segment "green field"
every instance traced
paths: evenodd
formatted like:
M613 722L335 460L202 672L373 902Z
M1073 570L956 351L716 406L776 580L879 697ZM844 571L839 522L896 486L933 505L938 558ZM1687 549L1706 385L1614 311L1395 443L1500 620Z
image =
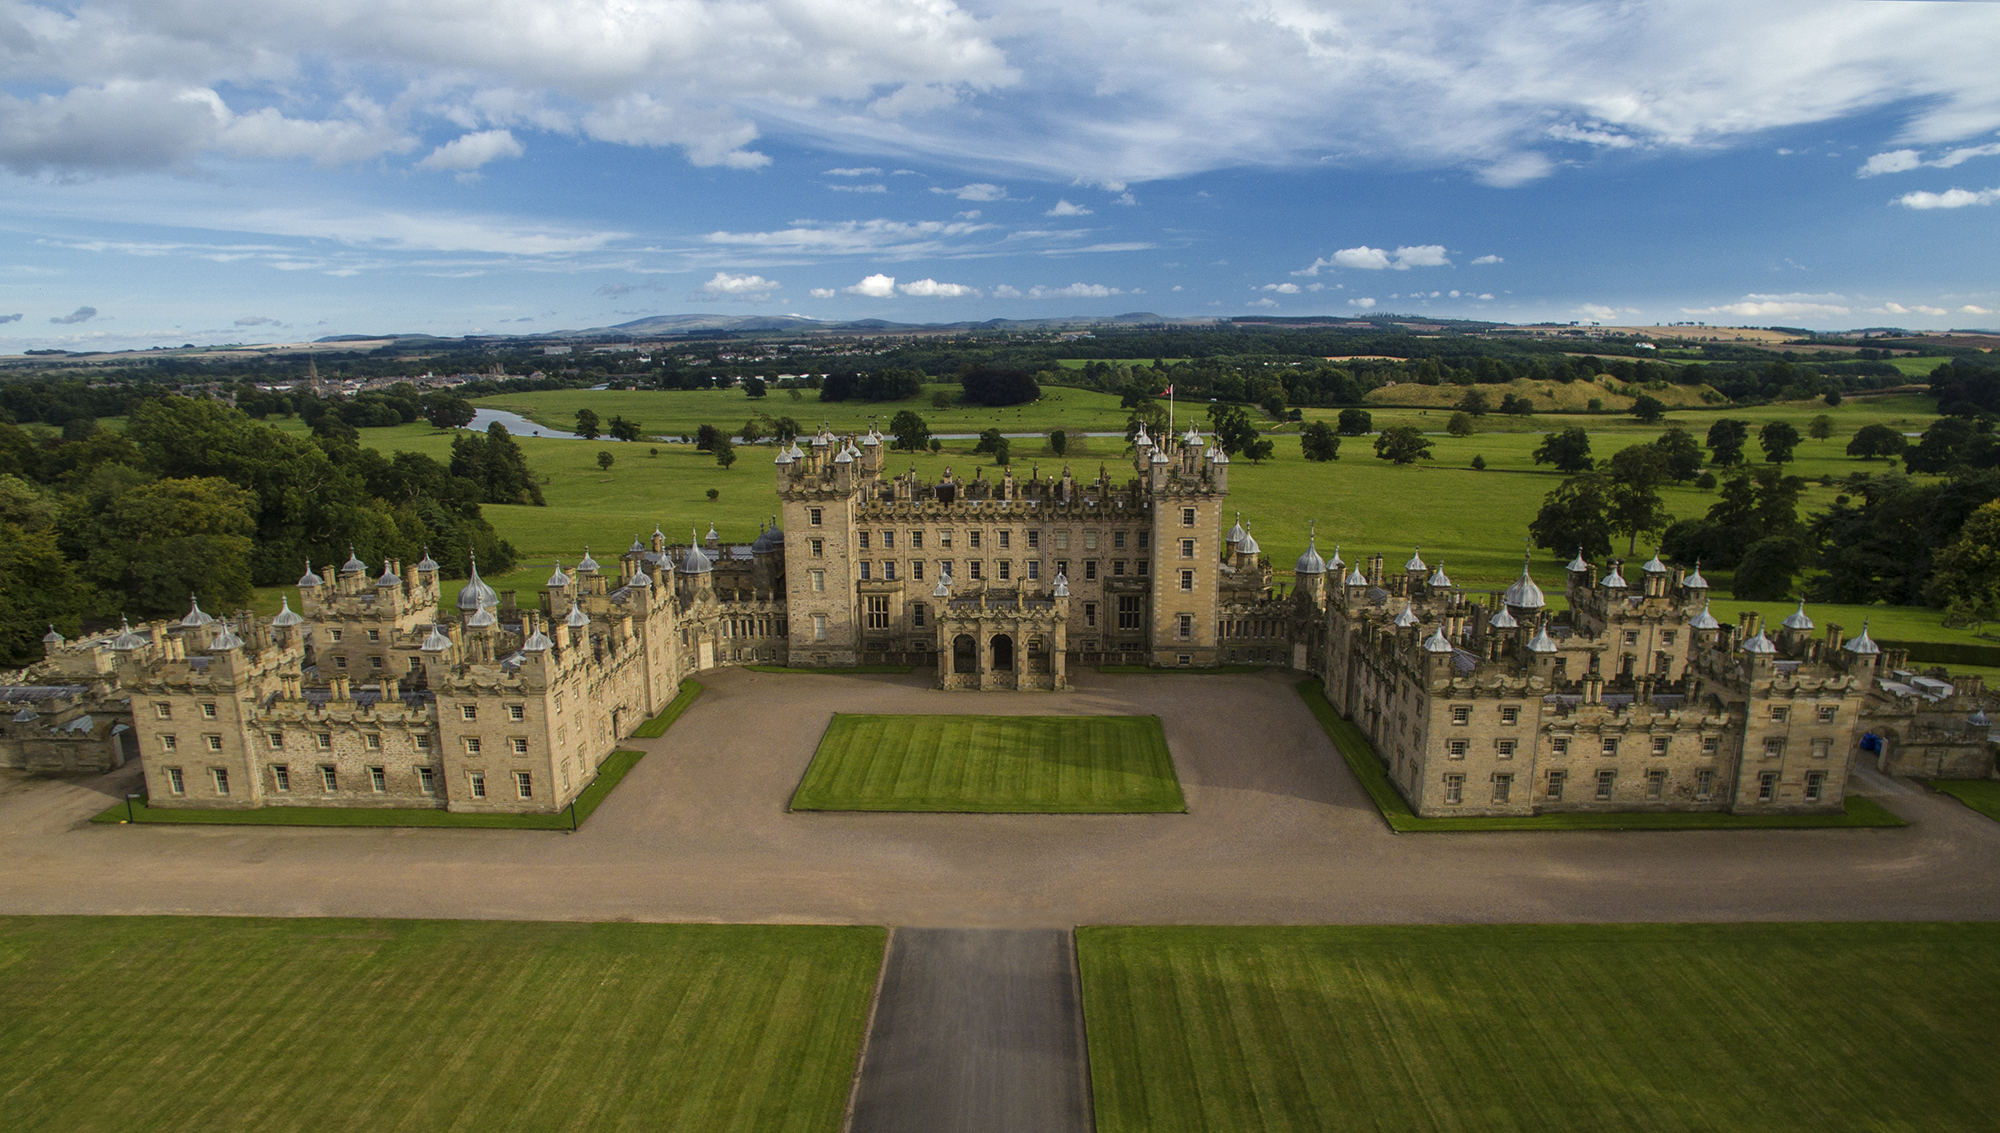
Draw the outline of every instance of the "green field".
M1869 798L1848 794L1843 813L1766 815L1705 812L1612 812L1452 818L1429 818L1417 816L1390 779L1378 753L1355 724L1340 716L1326 699L1316 679L1306 679L1295 687L1391 829L1399 833L1588 830L1679 830L1898 827L1908 824Z
M1993 1026L2000 1017L2000 924L1081 928L1076 933L1098 1133L1242 1133L1292 1131L1758 1131L1884 1130L1935 1133L1991 1129L2000 1106L2000 1077L1989 1065Z
M833 1133L839 1130L886 937L881 928L149 917L56 918L0 917L0 1095L10 1133L392 1130L567 1131L677 1130Z
M835 714L790 805L795 810L1090 813L1183 812L1186 808L1158 717L1060 716L878 715Z
M2000 781L1986 780L1953 780L1933 779L1926 782L1934 790L1953 796L1967 806L1996 821L2000 821Z

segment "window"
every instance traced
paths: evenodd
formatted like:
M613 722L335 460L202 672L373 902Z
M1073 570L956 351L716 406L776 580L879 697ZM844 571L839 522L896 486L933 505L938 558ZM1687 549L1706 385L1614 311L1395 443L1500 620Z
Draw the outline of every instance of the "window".
M284 736L282 732L278 731L267 732L267 742L269 747L273 750L281 750L284 745Z
M1605 738L1601 741L1602 755L1605 757L1615 757L1618 753L1618 745L1619 741L1615 738Z
M218 734L206 734L204 738L206 749L211 752L221 752L223 749L222 736Z
M315 744L318 749L323 750L330 750L332 747L332 735L328 732L320 732L315 734Z
M1468 740L1455 739L1448 742L1448 754L1450 759L1465 759L1469 746Z
M1096 580L1098 576L1098 560L1085 560L1085 574L1084 576L1086 580Z
M516 782L518 798L528 799L533 797L532 780L532 774L527 771L516 771L514 774Z
M1835 706L1827 705L1817 706L1816 713L1818 723L1829 724L1835 721L1837 710Z
M1451 724L1456 725L1463 725L1468 724L1471 710L1470 706L1460 705L1453 705L1450 710L1451 714Z
M1450 805L1458 805L1462 803L1464 778L1463 774L1447 774L1443 777L1444 787L1444 801Z
M413 737L413 744L416 749L420 751L428 751L431 747L431 737L427 734L418 734Z
M1118 630L1137 630L1141 628L1141 599L1137 596L1119 596L1118 601Z
M467 754L480 754L481 750L481 741L479 737L464 737L463 741L464 749Z
M1712 797L1714 780L1714 770L1704 769L1697 772L1695 794L1697 801L1707 801Z
M333 629L329 631L332 642L339 643L343 637L343 631L338 629Z
M1177 635L1180 640L1191 640L1192 636L1193 618L1191 614L1182 613L1178 617L1178 630Z
M998 576L1001 581L1011 580L1011 560L1000 560L997 565L998 567Z
M372 750L380 750L381 746L381 737L379 733L364 733L364 744L367 749Z
M1775 722L1784 722L1788 719L1789 713L1789 709L1784 706L1773 705L1770 710L1770 718Z
M1180 553L1180 557L1185 558L1193 558L1195 553L1195 540L1184 538L1179 541Z
M1030 581L1038 581L1040 576L1039 572L1040 560L1030 560L1026 563L1027 573L1027 579Z
M1550 740L1552 753L1559 756L1567 756L1570 742L1569 737L1554 737Z
M1633 646L1637 644L1639 636L1638 631L1626 631L1624 634L1624 644L1628 646Z
M176 767L170 767L166 770L171 794L180 795L185 794L185 786L183 769Z
M1613 796L1616 774L1614 770L1604 770L1597 773L1596 792L1595 796L1597 800L1610 800Z
M379 629L371 628L366 631L366 637L369 642L380 642L380 633Z
M870 549L870 535L867 531L862 531L857 534L858 544L858 548L865 551Z
M469 794L476 799L482 799L486 797L486 786L485 777L482 772L471 772L469 776Z
M477 718L477 706L468 704L460 706L462 720L467 721L475 721Z
M808 519L809 526L822 526L822 509L815 507L807 509Z
M883 579L890 581L894 581L896 577L896 562L893 560L883 562Z
M1518 725L1520 708L1513 706L1503 706L1500 711L1501 724L1506 725Z
M1182 570L1180 573L1180 590L1190 592L1194 590L1195 571L1191 570Z
M810 590L815 593L825 592L825 570L814 569L809 572Z
M1126 545L1126 532L1122 531L1113 532L1113 549L1125 549Z
M813 614L812 619L812 640L817 641L827 641L827 616L823 614Z
M1037 529L1032 529L1027 532L1027 545L1030 550L1038 550L1041 546L1041 532Z
M338 780L336 767L323 764L320 768L324 792L332 793L338 791Z
M910 564L911 568L911 575L914 580L921 581L925 579L925 564L923 560L915 560Z
M1127 568L1127 560L1121 559L1113 560L1113 577L1122 577L1126 574Z
M529 751L529 742L527 737L522 736L510 737L510 748L513 753L519 755L526 755Z
M969 560L967 565L968 569L969 578L974 581L982 580L982 569L983 565L980 560Z
M273 765L272 770L275 790L279 792L290 792L289 769L287 765Z
M867 581L871 579L871 563L864 561L859 564L859 578L863 581Z
M1181 516L1182 525L1190 527L1194 526L1196 521L1196 509L1188 507L1182 509Z
M1510 799L1512 782L1514 777L1511 773L1498 773L1493 776L1493 783L1492 802L1496 804L1503 804L1508 803Z
M816 558L823 557L824 551L824 540L820 538L810 538L808 540L810 556Z
M1000 549L1011 549L1011 531L1007 530L1002 530L997 533L998 539L998 545Z
M1136 563L1136 574L1141 578L1149 576L1149 561L1142 559Z
M1765 758L1783 758L1786 743L1783 738L1771 737L1764 740L1763 748Z
M1496 751L1497 758L1505 760L1512 760L1516 754L1518 741L1513 739L1497 740Z
M889 628L889 598L885 595L872 595L867 597L867 627L871 630L885 630Z
M1095 550L1098 546L1098 533L1095 531L1087 531L1085 534L1085 549L1090 550Z
M376 766L368 768L371 789L376 793L386 793L386 773L383 767Z
M436 787L435 780L435 772L433 768L426 766L421 766L416 768L420 791L425 795L434 795Z
M1566 773L1561 771L1550 771L1547 777L1546 797L1550 800L1559 801L1563 798L1563 793L1566 781Z
M217 718L217 707L215 703L211 702L203 702L200 706L203 719L213 719Z
M216 794L224 796L229 795L229 780L227 770L222 768L210 768Z
M1705 736L1702 740L1702 752L1704 756L1712 757L1718 754L1719 748L1719 737L1711 736Z
M912 626L921 628L926 625L926 608L924 603L918 602L911 604Z
M506 706L509 720L515 722L523 721L525 717L525 710L524 705L516 704L511 704Z
M1085 602L1084 607L1084 618L1086 627L1094 628L1097 624L1098 604L1094 602Z
M914 550L919 550L923 549L924 543L924 532L920 530L916 530L911 532L909 536L909 547Z
M1667 630L1662 632L1662 643L1668 646L1672 646L1676 638L1676 631L1671 630Z
M1774 772L1761 772L1758 777L1758 793L1757 802L1775 802L1779 775Z
M982 534L984 533L977 529L968 531L968 546L972 549L979 549L982 545Z
M1646 798L1650 801L1660 801L1663 797L1665 784L1667 779L1667 771L1663 769L1652 769L1647 772L1647 785Z
M953 532L948 529L939 531L939 542L941 547L945 548L949 548L953 546Z
M1822 799L1826 777L1826 772L1808 772L1806 777L1805 798L1807 802L1818 802Z
M882 547L886 550L893 550L895 546L895 531L883 531L881 534Z
M1069 547L1069 532L1065 530L1058 530L1055 534L1055 548L1058 550L1067 550Z
M344 669L348 667L347 664L348 658L344 656L334 656L335 669Z
M1664 736L1653 736L1651 740L1651 751L1654 756L1667 756L1669 751L1670 737Z
M1141 549L1147 549L1150 545L1150 532L1144 531L1140 531L1137 537L1137 546Z
M1832 740L1821 738L1812 741L1812 757L1816 759L1826 759L1830 757Z
M172 719L172 704L165 702L157 702L154 706L157 719Z

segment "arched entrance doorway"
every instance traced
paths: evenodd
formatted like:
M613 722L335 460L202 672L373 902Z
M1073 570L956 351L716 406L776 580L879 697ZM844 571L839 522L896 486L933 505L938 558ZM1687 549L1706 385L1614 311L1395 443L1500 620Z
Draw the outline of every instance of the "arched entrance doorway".
M975 642L973 636L966 634L960 634L954 638L952 659L953 671L957 673L974 673L977 667Z
M1014 667L1014 642L1010 635L1000 634L991 638L992 660L993 671L1011 671Z

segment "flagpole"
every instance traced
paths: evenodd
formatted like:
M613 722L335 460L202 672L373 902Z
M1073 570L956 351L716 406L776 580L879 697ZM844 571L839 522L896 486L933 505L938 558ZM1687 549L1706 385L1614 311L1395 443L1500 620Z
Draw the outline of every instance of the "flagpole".
M1168 433L1169 437L1174 436L1174 387L1170 385L1168 391L1170 403L1170 421Z

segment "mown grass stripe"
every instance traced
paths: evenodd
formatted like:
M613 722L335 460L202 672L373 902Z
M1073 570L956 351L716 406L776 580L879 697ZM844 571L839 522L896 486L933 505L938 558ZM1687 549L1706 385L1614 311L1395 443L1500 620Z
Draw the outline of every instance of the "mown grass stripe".
M659 714L640 725L633 733L633 738L659 738L687 710L706 688L702 683L691 678L682 681L675 697Z

